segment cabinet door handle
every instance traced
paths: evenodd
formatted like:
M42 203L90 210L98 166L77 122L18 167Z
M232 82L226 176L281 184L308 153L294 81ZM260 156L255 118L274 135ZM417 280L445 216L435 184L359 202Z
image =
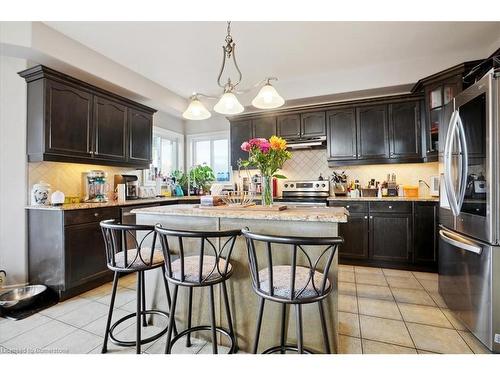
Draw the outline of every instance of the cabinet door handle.
M373 216L370 216L370 219L373 219Z
M356 154L353 154L352 157L355 158L356 156Z
M368 216L364 216L364 219L368 219Z
M99 217L99 213L95 212L94 215L95 217Z
M350 208L350 205L346 205L346 208Z
M392 205L389 205L388 208L391 209L392 209Z

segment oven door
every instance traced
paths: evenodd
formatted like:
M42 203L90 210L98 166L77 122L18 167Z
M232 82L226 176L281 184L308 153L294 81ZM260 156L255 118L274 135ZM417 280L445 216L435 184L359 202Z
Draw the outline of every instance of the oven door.
M494 165L498 165L495 160L495 156L497 145L497 131L493 117L493 73L486 76L460 94L455 99L455 109L450 123L456 134L448 130L450 146L444 156L448 163L445 162L445 176L448 196L453 214L456 218L455 227L456 231L493 244L498 243L496 231L497 210L493 209L497 198L495 188L497 177ZM453 158L457 159L457 167L454 168ZM478 180L483 187L478 189ZM453 178L455 168L457 172ZM452 146L457 143L457 147Z

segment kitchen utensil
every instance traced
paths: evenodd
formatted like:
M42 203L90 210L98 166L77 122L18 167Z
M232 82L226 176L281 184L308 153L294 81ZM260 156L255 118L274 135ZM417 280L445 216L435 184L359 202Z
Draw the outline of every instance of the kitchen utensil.
M256 195L252 192L228 191L222 193L221 196L222 200L229 206L247 206L255 204L254 201Z
M47 290L47 287L44 285L30 285L26 286L17 288L4 292L0 294L0 305L2 308L13 309L20 309L32 304L35 303L38 298L41 294Z

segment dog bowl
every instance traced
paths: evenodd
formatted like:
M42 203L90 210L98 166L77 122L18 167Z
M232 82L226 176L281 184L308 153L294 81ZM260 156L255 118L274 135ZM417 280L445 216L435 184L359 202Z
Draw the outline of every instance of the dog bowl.
M35 303L39 296L46 291L47 291L47 287L44 285L28 285L30 286L21 287L17 288L4 292L0 294L0 306L6 309L20 309L32 304Z

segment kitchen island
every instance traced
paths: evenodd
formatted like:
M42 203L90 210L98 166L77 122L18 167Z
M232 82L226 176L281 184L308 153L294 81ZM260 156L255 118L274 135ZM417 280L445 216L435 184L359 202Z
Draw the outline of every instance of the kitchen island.
M348 213L344 208L291 208L281 211L237 210L229 208L207 209L188 204L138 209L131 211L136 214L138 224L160 224L165 228L209 231L248 228L253 231L266 234L293 236L336 236L338 223L347 223ZM234 326L237 336L237 345L243 352L250 352L254 338L258 306L258 299L252 288L248 265L246 245L244 238L237 239L230 262L234 268L234 272L228 283L228 289ZM333 285L332 293L325 299L325 310L332 349L336 353L338 346L338 331L337 302L338 298L337 279L337 254L328 275ZM310 304L303 307L304 331L304 346L318 352L323 352L323 342L317 304ZM270 302L265 305L264 317L259 346L259 351L278 344L280 332L280 312L278 304ZM160 270L146 272L146 298L155 308L166 309L166 299ZM208 309L208 289L195 287L193 299L193 325L209 324ZM182 329L186 327L187 307L187 288L180 288L176 316L177 323ZM220 290L216 288L217 321L221 326L228 327L220 295ZM288 312L288 343L295 343L295 320L293 309ZM272 257L275 264L290 264L289 251L283 251L283 256ZM323 249L308 247L304 247L314 261ZM227 345L224 338L221 343ZM303 262L304 258L297 261Z

